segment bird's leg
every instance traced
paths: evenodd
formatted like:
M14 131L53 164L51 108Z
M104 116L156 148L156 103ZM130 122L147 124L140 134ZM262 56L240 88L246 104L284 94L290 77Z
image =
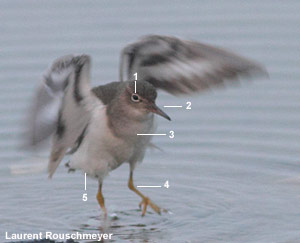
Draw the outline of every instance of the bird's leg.
M99 204L105 215L106 218L107 216L107 212L104 201L104 198L102 194L102 183L99 183L99 186L97 195L97 199Z
M143 207L142 216L144 216L146 212L148 204L156 213L161 214L161 209L155 204L147 197L143 195L140 191L136 189L133 183L133 173L131 170L129 179L128 184L129 189L133 191L142 198L142 200L139 205L140 209L143 204Z

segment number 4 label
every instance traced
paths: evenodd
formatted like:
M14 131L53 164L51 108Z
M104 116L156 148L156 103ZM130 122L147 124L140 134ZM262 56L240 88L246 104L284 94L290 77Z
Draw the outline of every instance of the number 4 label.
M168 179L164 184L164 186L165 188L169 188L169 184Z

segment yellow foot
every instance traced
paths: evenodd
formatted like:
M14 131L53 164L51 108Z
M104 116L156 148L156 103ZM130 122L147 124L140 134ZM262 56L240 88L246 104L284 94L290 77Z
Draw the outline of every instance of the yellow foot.
M143 205L142 216L146 216L145 215L147 208L148 205L157 213L160 215L161 214L161 210L160 207L159 207L155 204L147 197L145 197L139 204L140 210L142 205Z

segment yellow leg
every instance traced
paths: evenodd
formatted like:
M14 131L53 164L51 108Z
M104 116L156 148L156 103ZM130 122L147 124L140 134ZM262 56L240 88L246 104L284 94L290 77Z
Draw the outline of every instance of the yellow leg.
M105 215L105 217L107 216L107 212L104 201L104 198L102 194L102 183L99 183L99 186L97 195L97 199L99 204Z
M133 183L133 174L131 170L129 179L128 184L129 189L133 191L142 198L142 200L139 205L140 209L143 204L142 216L144 216L146 212L148 204L156 213L161 214L161 211L159 207L155 204L147 197L143 195L140 191L136 189Z

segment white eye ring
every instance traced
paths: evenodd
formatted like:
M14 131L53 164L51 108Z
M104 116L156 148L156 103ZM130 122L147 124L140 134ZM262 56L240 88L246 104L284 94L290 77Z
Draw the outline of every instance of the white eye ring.
M139 102L140 100L139 101L139 96L138 95L134 93L133 95L132 93L131 100L134 102Z

